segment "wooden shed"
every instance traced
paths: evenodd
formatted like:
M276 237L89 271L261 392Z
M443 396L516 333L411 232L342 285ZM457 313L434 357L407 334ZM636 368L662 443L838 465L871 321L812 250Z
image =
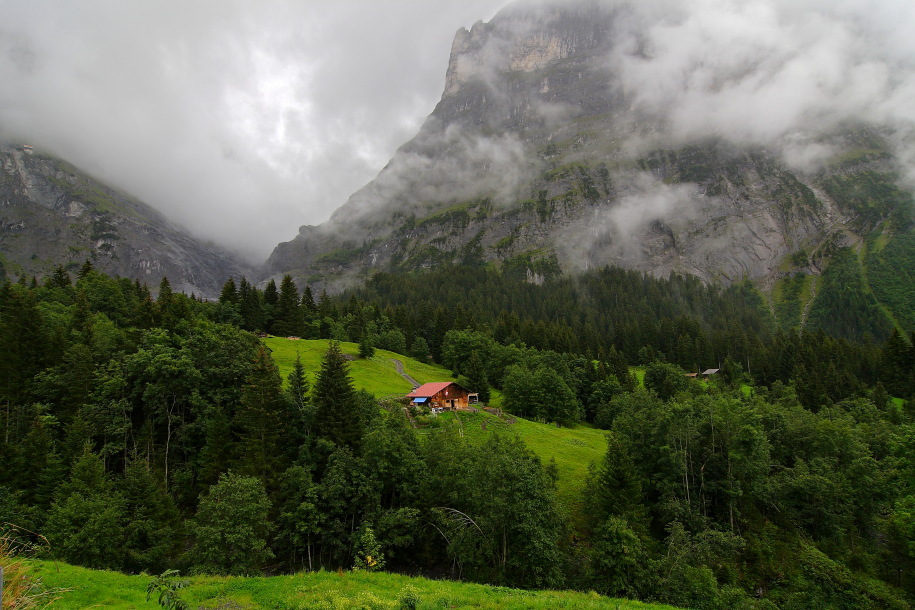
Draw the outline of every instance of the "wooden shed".
M469 408L471 394L466 389L454 382L434 382L422 385L406 395L414 406L428 406L433 409L456 410L464 410Z

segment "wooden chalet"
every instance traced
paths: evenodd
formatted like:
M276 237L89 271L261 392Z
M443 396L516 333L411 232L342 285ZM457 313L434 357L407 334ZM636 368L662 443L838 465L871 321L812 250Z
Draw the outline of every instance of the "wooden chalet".
M424 384L406 395L413 406L427 406L434 410L464 410L469 409L471 404L476 402L477 394L472 393L454 382L435 382Z

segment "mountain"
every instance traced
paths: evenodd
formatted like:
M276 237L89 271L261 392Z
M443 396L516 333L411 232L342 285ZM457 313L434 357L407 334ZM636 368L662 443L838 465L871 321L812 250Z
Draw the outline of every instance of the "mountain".
M458 30L452 46L442 98L414 138L399 149L385 168L320 226L303 226L293 240L278 245L266 263L267 275L291 274L299 282L323 284L331 292L359 283L375 270L415 270L449 262L527 265L532 281L556 270L573 271L614 264L663 276L675 271L726 285L748 277L767 290L796 274L819 275L837 250L861 246L872 232L906 231L911 193L901 189L890 129L856 120L833 121L819 126L808 120L803 137L742 138L728 131L728 123L699 134L679 128L672 109L650 104L632 82L631 67L652 53L641 41L646 36L624 6L585 2L514 4L503 10L489 22ZM738 75L723 75L719 88L727 87L728 79L756 79L750 62Z
M67 268L77 268L88 258L99 271L141 280L156 288L163 276L168 277L174 289L207 297L216 297L227 277L253 273L222 250L202 243L169 221L150 207L91 178L66 162L34 151L31 146L0 143L0 274L47 274L60 264Z

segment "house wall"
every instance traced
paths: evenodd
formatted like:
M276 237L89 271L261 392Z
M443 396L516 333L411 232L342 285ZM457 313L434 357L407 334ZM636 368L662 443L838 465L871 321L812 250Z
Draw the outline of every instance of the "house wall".
M454 409L469 409L468 397L468 393L455 385L451 385L435 395L431 399L431 406L452 409L452 400Z

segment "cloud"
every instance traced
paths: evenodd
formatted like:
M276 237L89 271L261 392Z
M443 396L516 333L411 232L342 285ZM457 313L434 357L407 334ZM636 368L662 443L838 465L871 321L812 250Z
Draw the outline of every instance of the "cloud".
M491 16L504 0L477 0L445 5L409 0L382 3L269 0L255 3L238 0L200 0L193 2L122 3L115 0L87 0L78 4L0 0L0 136L34 144L141 198L193 232L261 261L278 241L292 238L298 225L321 222L355 190L370 180L422 123L441 94L449 49L457 26Z
M668 184L647 172L615 173L613 180L618 197L605 205L594 207L590 215L570 227L555 239L556 246L566 264L574 268L589 268L612 264L638 268L650 258L653 241L644 237L653 230L663 234L670 230L658 223L667 222L684 228L709 201L695 184Z
M424 207L432 203L461 202L480 197L487 197L496 204L515 202L518 193L534 175L534 161L518 135L510 132L486 136L458 124L444 125L432 116L417 137L397 152L391 161L372 183L354 194L347 204L335 211L332 218L343 227L336 228L354 236L353 226L386 228L391 214L425 216L429 210ZM367 236L357 235L361 240Z
M0 0L0 136L34 144L141 198L197 234L261 261L277 242L291 238L300 224L318 224L371 179L419 129L442 92L447 59L456 28L491 18L506 0L469 0L460 3L263 0L205 0L144 3L92 0L70 3ZM866 121L878 125L896 146L904 179L915 187L915 4L905 0L599 0L613 11L613 49L604 62L632 103L632 112L658 128L636 146L657 146L661 132L667 144L715 135L738 143L753 142L776 148L795 168L812 169L835 152L837 143L822 135L849 122ZM485 186L505 193L526 170L523 151L511 136L482 137L451 133L464 151L492 157L505 179ZM529 112L549 124L561 124L575 108L533 100ZM476 59L504 66L506 45L496 39ZM406 166L421 171L430 158L403 150ZM452 170L472 167L470 154L452 161ZM521 7L518 31L531 27ZM441 196L440 185L431 184L424 194Z
M847 125L865 122L882 127L895 143L906 160L914 158L912 137L915 124L915 46L910 33L915 24L915 6L911 2L850 0L835 2L823 0L652 0L638 3L611 3L621 9L615 24L617 43L606 64L617 76L615 83L630 98L635 112L658 121L664 138L687 141L716 136L737 143L761 144L783 151L786 160L808 170L834 152L825 137ZM911 172L911 164L905 161L902 169Z

